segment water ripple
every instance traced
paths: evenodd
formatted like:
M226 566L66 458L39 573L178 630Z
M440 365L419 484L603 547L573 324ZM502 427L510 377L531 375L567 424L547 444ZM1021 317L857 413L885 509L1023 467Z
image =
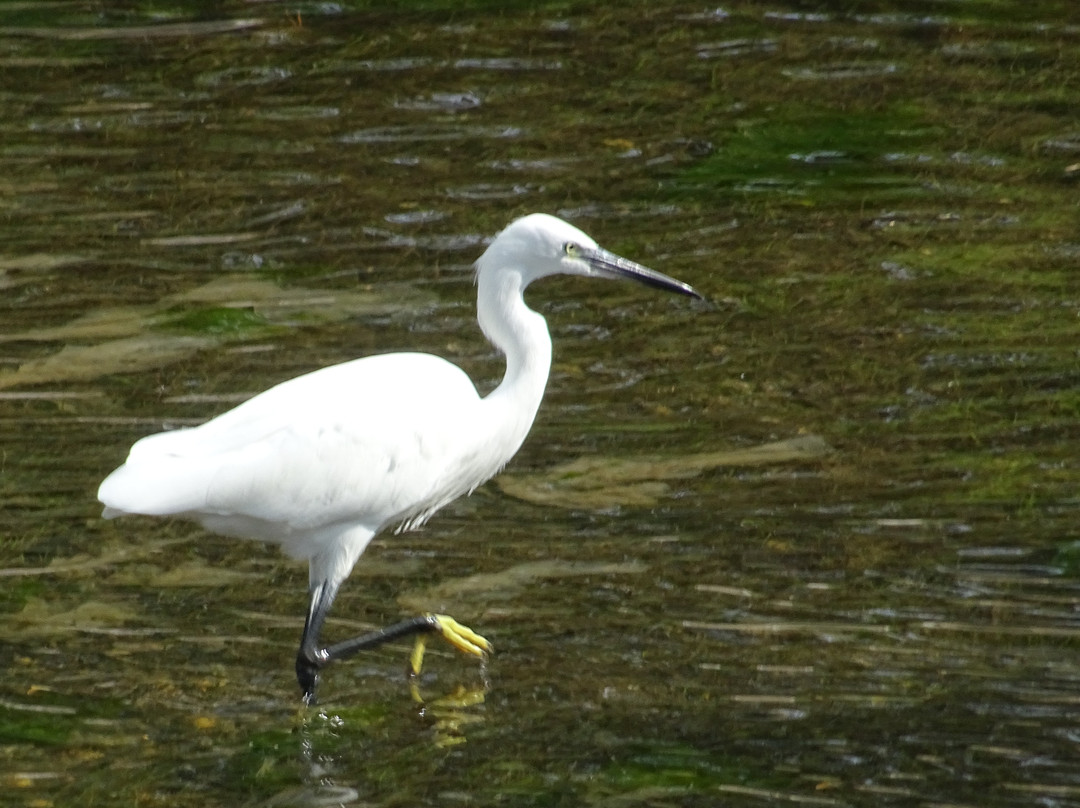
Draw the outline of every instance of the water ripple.
M808 22L819 23L831 21L830 15L825 13L799 12L780 12L766 11L763 16L765 19L783 22Z
M489 168L501 171L524 172L530 173L563 171L580 162L579 158L571 157L560 158L526 159L512 158L492 161L486 164Z
M538 186L526 184L502 185L486 183L480 183L471 185L448 189L445 193L450 199L479 200L506 199L535 193L542 189Z
M786 68L780 71L785 77L802 80L839 80L872 78L893 75L901 69L895 62L843 62L841 63L825 64L819 67Z
M379 247L422 249L440 252L453 252L465 250L472 250L485 243L488 236L474 233L454 234L443 234L424 236L408 236L377 228L367 227L362 230L366 236L379 240Z
M432 125L392 126L381 126L358 130L341 136L338 141L348 144L371 143L390 143L463 140L476 138L481 139L512 139L522 136L523 129L511 126L453 125Z
M697 54L699 59L710 59L739 56L755 53L774 53L777 49L777 41L773 39L738 38L716 42L701 44L697 46Z
M394 108L422 111L459 111L477 108L483 103L477 94L471 92L449 93L436 93L393 102Z
M225 86L242 87L265 85L286 80L292 78L293 74L287 67L259 66L250 67L242 66L201 74L194 79L198 85L209 87L221 87Z
M397 72L416 70L422 68L448 68L462 70L515 71L560 70L564 67L561 61L521 57L481 58L462 58L454 60L441 60L428 57L399 57L395 58L361 60L338 63L326 69L330 72L352 71Z
M439 211L431 210L416 210L392 214L388 214L383 218L388 222L394 224L425 224L445 219L447 214Z
M471 69L499 71L561 70L563 66L559 60L547 60L528 58L520 58L511 57L507 58L462 58L450 63L456 69Z

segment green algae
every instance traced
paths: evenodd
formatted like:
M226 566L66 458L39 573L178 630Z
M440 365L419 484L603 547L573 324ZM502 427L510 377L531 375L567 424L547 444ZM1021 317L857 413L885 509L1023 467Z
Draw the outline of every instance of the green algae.
M884 205L926 196L930 191L908 169L891 169L889 162L901 162L900 155L910 155L914 161L943 135L916 109L904 108L877 113L867 112L803 110L788 107L781 118L774 113L736 122L735 130L725 136L713 155L689 167L674 184L674 189L736 198L753 192L791 198L803 204L844 204L856 200L865 204Z
M761 798L815 804L815 798L806 785L792 782L796 779L761 772L749 762L725 757L722 753L675 743L639 741L613 750L614 761L602 770L590 788L589 805L618 805L627 800L662 804L665 800L708 797L715 799L722 793L752 795ZM832 804L832 800L820 799L816 804Z
M267 328L267 321L254 310L243 308L222 308L218 307L192 310L170 316L164 325L167 329L189 333L204 334L234 338L243 336L249 338L256 332L265 333Z

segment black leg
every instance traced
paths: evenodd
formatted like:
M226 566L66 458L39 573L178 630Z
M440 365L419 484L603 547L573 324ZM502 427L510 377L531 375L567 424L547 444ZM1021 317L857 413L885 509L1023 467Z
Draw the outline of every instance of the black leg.
M338 587L327 580L312 588L309 609L296 660L296 673L305 704L315 704L315 695L321 668L336 660L346 659L360 652L406 636L438 633L461 651L484 658L491 650L491 643L446 615L427 615L408 619L379 630L325 647L320 647L318 638ZM411 670L418 675L423 657L424 641L419 638L411 660Z
M327 580L312 589L309 609L296 660L296 671L298 682L302 690L304 702L309 705L314 703L319 670L328 660L325 650L318 647L318 638L327 614L336 594L337 587L331 585Z
M414 634L429 633L441 633L443 629L437 617L432 614L409 619L355 638L337 643L323 650L327 662L335 660L346 659L361 651L373 648L390 641Z
M363 650L370 649L402 637L420 633L442 632L443 628L437 617L431 615L413 618L367 634L337 643L325 648L319 646L318 640L324 621L338 589L327 581L312 589L309 611L296 660L296 673L305 704L311 705L315 703L315 694L321 668L333 661L348 658Z
M311 659L300 653L296 660L296 671L297 679L303 693L302 700L309 706L315 704L315 692L319 679L318 673L322 663L318 661Z

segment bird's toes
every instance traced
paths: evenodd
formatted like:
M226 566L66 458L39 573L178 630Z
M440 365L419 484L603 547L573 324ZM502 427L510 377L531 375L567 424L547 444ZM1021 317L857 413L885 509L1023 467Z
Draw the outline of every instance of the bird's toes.
M485 657L494 650L493 645L485 638L447 615L431 615L438 626L439 632L448 642L461 651L474 656Z

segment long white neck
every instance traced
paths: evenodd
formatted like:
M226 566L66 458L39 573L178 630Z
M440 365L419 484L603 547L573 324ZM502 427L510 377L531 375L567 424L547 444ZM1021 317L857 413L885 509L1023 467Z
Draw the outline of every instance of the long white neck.
M485 335L506 357L506 371L503 380L485 399L485 404L493 410L492 416L505 432L503 438L512 448L511 455L521 445L531 426L542 399L550 370L552 351L551 339L544 318L526 305L522 296L526 282L521 272L503 268L496 271L481 264L478 274L478 320Z

